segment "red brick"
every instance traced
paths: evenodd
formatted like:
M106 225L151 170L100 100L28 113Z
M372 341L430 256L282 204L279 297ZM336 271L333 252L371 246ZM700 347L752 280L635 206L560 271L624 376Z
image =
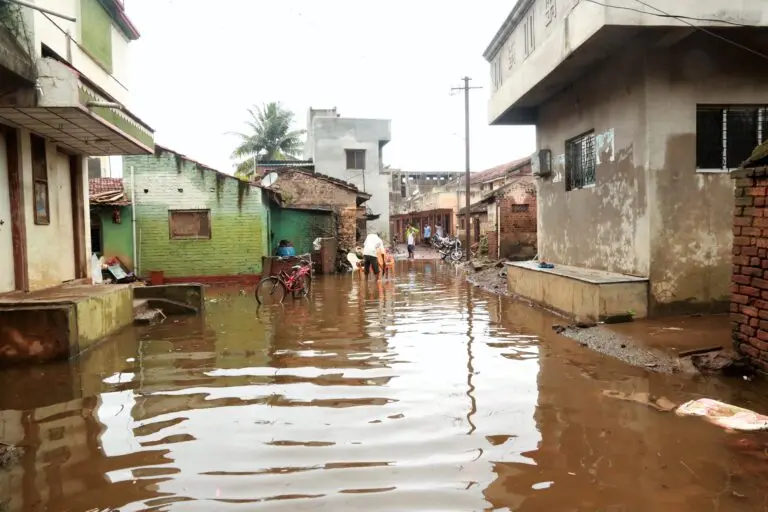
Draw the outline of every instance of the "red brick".
M757 247L753 246L749 246L745 247L742 247L741 253L742 255L751 256L757 256L758 254L759 249Z
M762 277L764 273L763 269L761 268L749 267L742 267L741 273L745 276L755 276Z
M732 258L732 263L736 265L749 265L750 263L750 259L748 256L734 255Z
M763 231L761 228L745 226L741 228L741 236L759 237L763 235Z
M758 249L758 257L762 258L766 258L766 257L768 254L768 250L761 248L762 249Z
M765 206L766 202L766 201L765 197L755 197L754 200L754 205L757 206Z
M760 186L762 187L749 187L745 189L745 194L748 196L765 196L766 192L766 187L764 186Z
M758 330L756 334L758 340L763 341L768 341L768 331L760 330ZM750 341L754 346L754 342L753 344L751 339Z
M749 237L739 236L735 236L733 242L734 245L747 246L751 245L751 240Z
M737 304L747 304L749 303L749 299L747 296L739 294L732 294L731 299L731 301ZM741 310L740 308L739 311Z
M753 207L741 207L743 208L742 213L743 216L756 217L755 213L758 211Z
M768 321L761 320L758 325L760 329L765 331L768 332ZM762 349L760 350L765 350L763 349Z
M764 177L762 177L754 180L754 185L759 186L764 186L768 185L768 178ZM736 181L743 180L748 180L752 178L740 178ZM751 186L749 185L743 185L746 186Z
M750 257L750 266L757 267L761 265L762 261L760 258L756 257L752 257L751 259Z
M750 318L749 322L748 323L749 327L756 328L760 327L759 326L760 320L757 318Z
M752 346L748 344L741 344L738 348L740 352L756 358L759 356L759 350L753 346Z
M758 316L758 312L756 308L749 306L743 306L743 304L740 308L740 312L748 316L752 317L756 317Z
M758 300L754 302L753 306L760 310L767 310L768 312L768 301Z
M754 197L749 196L751 197L736 197L735 200L735 205L738 206L752 206L754 203Z
M768 300L768 291L763 291L761 294L761 298Z
M747 336L752 337L756 336L757 331L753 328L747 325L743 324L739 326L739 332L740 332Z
M753 218L751 217L739 217L737 216L734 220L734 225L737 226L752 226L753 224Z
M749 338L745 335L742 333L737 332L732 334L732 338L733 340L737 340L748 343Z
M734 245L732 248L732 254L735 255L740 255L742 247L737 245Z
M730 311L733 313L737 313L739 310L739 305L737 304L732 302L730 305Z
M733 275L732 278L732 282L735 283L742 285L747 285L751 284L751 277L743 275ZM748 267L743 267L746 268L750 268Z
M748 323L748 317L742 314L738 313L732 313L730 316L731 321L736 322L742 324Z
M760 297L761 295L761 290L758 289L750 286L740 286L739 289L739 293L745 295L753 297ZM756 312L753 316L757 316Z
M768 288L768 281L763 279L758 278L754 278L751 283L753 287L759 288L764 290Z
M768 218L759 217L761 218L756 218L752 219L751 217L752 222L751 225L757 227L764 228L768 228ZM746 225L744 224L734 224L737 225Z
M742 233L742 228L739 226L734 226L732 230L733 236L740 236Z

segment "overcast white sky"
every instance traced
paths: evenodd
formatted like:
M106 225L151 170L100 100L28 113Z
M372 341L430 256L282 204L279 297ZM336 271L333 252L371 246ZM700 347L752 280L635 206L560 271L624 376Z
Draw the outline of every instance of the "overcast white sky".
M385 163L406 170L464 170L463 96L448 94L465 73L473 78L472 84L484 87L471 93L472 170L480 170L531 154L535 148L533 127L490 127L487 122L489 67L481 55L516 0L485 0L442 2L435 0L391 0L384 2L341 0L286 0L278 2L259 0L125 0L126 8L143 37L132 45L131 109L155 129L157 142L228 173L233 171L229 157L236 139L226 133L241 130L248 106L278 100L296 113L297 128L306 128L306 109L337 106L342 116L392 119L392 140L385 148Z

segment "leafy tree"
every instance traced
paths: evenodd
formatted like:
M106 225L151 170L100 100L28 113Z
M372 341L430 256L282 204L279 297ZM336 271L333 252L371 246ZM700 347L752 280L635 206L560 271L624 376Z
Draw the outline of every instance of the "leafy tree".
M249 119L246 123L248 127L248 133L235 133L241 140L233 152L231 157L238 162L235 175L244 179L250 179L256 174L255 160L288 160L297 159L303 148L303 138L305 130L293 130L294 113L284 107L278 102L271 102L258 107L248 108Z

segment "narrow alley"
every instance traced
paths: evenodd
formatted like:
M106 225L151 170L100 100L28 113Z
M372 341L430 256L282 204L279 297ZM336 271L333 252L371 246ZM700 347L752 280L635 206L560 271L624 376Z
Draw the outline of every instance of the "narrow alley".
M256 510L516 510L607 510L638 511L764 510L768 495L765 486L764 434L730 434L704 422L605 397L603 391L646 392L678 402L705 396L767 410L768 399L746 384L649 373L600 355L552 332L553 317L526 305L472 288L451 265L426 261L398 262L397 278L378 285L350 275L317 277L309 300L287 301L283 307L257 308L254 298L237 290L208 293L206 315L170 320L158 326L130 328L72 361L8 369L0 374L0 429L4 440L26 447L21 463L0 474L0 496L8 496L6 510Z

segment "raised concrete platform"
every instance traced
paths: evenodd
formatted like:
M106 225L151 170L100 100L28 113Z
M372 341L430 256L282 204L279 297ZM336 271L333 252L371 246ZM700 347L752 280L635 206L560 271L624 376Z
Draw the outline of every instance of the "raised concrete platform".
M636 318L646 318L648 311L648 279L639 277L609 272L555 264L554 268L548 269L539 268L537 261L507 262L507 276L510 292L572 318L584 321L602 321L609 317L631 313Z
M131 285L113 285L67 284L60 286L28 293L14 292L0 295L0 365L32 361L43 361L71 357L83 352L104 338L131 324L133 320L133 297Z

